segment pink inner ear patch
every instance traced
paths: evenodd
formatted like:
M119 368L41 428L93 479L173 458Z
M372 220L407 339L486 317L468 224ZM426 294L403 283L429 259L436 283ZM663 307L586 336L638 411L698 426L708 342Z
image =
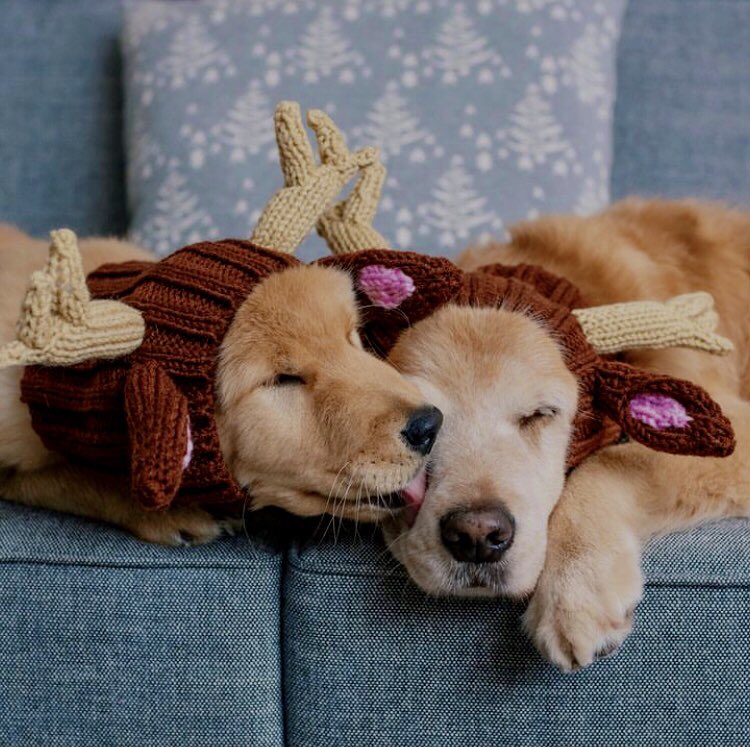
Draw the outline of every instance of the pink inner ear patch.
M387 309L397 308L403 301L414 293L415 286L411 277L398 268L389 268L382 265L367 265L360 272L358 282L360 288L374 304Z
M187 426L187 438L186 451L183 457L182 462L182 469L185 470L189 465L191 461L193 453L194 446L190 424L188 421Z
M629 413L631 417L657 430L662 430L668 428L685 428L692 420L685 408L681 403L674 399L665 395L644 393L636 396L629 403Z

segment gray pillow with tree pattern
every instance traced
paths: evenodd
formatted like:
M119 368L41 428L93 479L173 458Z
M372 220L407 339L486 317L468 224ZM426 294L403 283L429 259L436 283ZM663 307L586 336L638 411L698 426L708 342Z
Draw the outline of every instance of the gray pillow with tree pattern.
M299 100L303 108L323 108L333 116L353 146L379 144L389 174L376 227L398 247L439 254L453 254L470 241L504 234L507 224L549 211L589 213L607 204L611 148L611 112L615 88L614 60L623 0L340 0L224 0L173 2L135 2L127 8L123 41L126 77L128 180L132 238L162 254L199 239L247 235L267 197L281 185L273 133L272 112L279 99ZM326 251L314 237L302 246L298 255L308 260Z

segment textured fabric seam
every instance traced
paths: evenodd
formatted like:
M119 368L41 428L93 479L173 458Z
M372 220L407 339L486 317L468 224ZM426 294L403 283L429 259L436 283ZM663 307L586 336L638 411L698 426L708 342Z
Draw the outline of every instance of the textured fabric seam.
M725 581L715 578L698 581L668 580L658 578L651 580L646 580L645 587L659 587L712 588L730 588L745 589L750 588L750 578L746 581ZM307 575L325 577L342 577L403 579L407 577L404 573L384 574L375 574L359 569L350 571L314 569L302 567L288 560L288 566L297 572Z
M288 731L287 704L288 689L286 681L285 650L286 641L285 630L285 605L287 585L287 571L289 567L288 552L288 546L282 551L281 566L281 572L279 584L279 631L278 635L279 669L281 700L281 718L282 738L285 745L291 745Z
M169 570L180 569L203 569L207 570L222 569L232 569L245 570L254 568L254 563L243 564L236 562L219 563L215 562L207 563L194 562L184 563L174 563L156 562L152 563L120 561L105 562L75 559L62 559L56 560L21 558L5 559L0 559L0 567L4 565L31 565L36 566L105 568Z

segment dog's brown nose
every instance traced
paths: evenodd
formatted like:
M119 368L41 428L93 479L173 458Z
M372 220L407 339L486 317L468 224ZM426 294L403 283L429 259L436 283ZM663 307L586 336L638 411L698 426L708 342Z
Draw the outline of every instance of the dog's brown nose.
M473 510L456 510L442 517L440 524L442 542L456 560L463 562L482 563L497 562L513 542L515 524L513 517L501 507Z
M418 409L412 413L402 433L403 438L412 449L423 455L427 455L432 448L443 421L443 414L438 408L431 406Z

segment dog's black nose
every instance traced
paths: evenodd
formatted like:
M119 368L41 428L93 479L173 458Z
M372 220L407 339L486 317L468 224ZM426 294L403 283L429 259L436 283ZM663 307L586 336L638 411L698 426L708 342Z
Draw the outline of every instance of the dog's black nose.
M502 506L475 510L456 510L442 517L440 524L442 542L456 560L463 562L482 563L497 562L513 542L515 523L513 518Z
M442 411L435 407L426 407L419 409L412 413L402 433L403 438L412 449L423 455L427 455L432 448L443 421Z

